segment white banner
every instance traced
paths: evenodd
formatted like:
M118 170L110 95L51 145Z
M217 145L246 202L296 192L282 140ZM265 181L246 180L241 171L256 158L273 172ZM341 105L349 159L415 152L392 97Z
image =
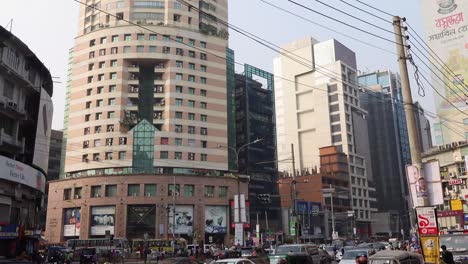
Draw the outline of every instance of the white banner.
M90 229L91 235L105 235L106 231L110 231L110 234L114 234L115 220L115 206L98 206L91 208L91 227Z
M25 164L3 156L0 156L0 178L3 179L23 184L41 191L44 192L45 184L45 175L40 171L32 167Z
M75 237L73 236L79 237L80 231L81 217L80 208L70 208L64 210L64 237Z
M205 233L219 233L217 234L226 233L227 231L227 207L225 206L205 206Z
M433 206L436 205L443 204L443 196L441 179L440 174L439 161L431 161L423 164L423 171L424 175L420 175L425 179L424 181L420 180L419 173L418 169L414 166L406 166L407 177L413 208L419 206L418 201L418 195L424 195L428 196L429 200L429 205Z
M243 224L241 223L236 223L235 226L235 245L239 245L243 246L243 232L244 232L243 228Z
M193 213L193 206L183 205L176 205L175 214L175 234L191 234L193 230L193 220L194 222ZM170 206L169 210L169 233L171 234L173 233L174 219L174 211L172 206Z

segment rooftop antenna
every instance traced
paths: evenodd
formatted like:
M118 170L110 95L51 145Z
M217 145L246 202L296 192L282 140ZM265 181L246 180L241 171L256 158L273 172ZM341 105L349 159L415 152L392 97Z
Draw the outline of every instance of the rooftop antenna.
M11 19L10 20L6 26L7 29L9 25L10 27L9 31L11 34L13 23L13 18Z

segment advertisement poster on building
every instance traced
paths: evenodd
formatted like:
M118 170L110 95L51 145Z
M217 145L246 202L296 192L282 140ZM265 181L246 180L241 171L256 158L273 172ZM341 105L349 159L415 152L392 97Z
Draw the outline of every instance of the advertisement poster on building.
M112 235L114 234L115 218L115 206L97 206L91 208L91 226L90 231L91 235L106 235L106 231L109 231Z
M44 193L46 179L45 175L38 170L21 162L13 160L3 156L0 156L0 172L0 179L4 179L10 181L20 183L36 189Z
M440 249L439 244L439 238L436 236L427 236L423 237L420 237L421 242L421 246L426 264L436 264L440 263L439 252Z
M205 233L216 233L223 234L227 232L227 210L226 206L205 206Z
M74 236L78 237L80 233L80 223L81 217L80 208L70 208L64 210L64 237L74 237Z
M183 205L176 205L175 210L175 229L174 226L174 207L170 206L169 211L169 234L191 234L193 230L193 220L194 222L193 213L193 206Z
M419 234L423 236L430 235L438 235L437 216L435 208L431 207L418 207L420 208L416 208L417 219Z
M419 206L418 202L418 198L428 198L431 206L443 204L443 194L440 173L439 161L432 161L423 164L423 171L424 175L420 175L420 172L416 166L406 166L407 180L411 196L413 207ZM422 176L426 180L421 180Z

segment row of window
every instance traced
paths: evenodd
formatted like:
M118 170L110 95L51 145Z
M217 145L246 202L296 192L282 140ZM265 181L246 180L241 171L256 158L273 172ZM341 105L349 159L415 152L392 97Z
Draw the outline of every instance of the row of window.
M175 105L178 106L185 106L184 103L184 99L178 98L176 98L175 101ZM186 100L187 104L185 105L192 108L195 108L196 104L196 101L194 100ZM199 107L202 109L207 109L207 102L199 102Z
M118 54L120 49L122 53L132 53L132 46L125 46L121 47L110 47L110 54ZM97 53L94 51L90 51L88 58L91 59L96 57L96 53L98 56L106 56L106 49L99 49ZM162 46L160 52L164 54L171 54L171 47L166 46ZM145 52L145 45L137 45L135 50L137 53L141 53ZM153 45L148 47L147 52L154 53L158 53L158 47ZM175 55L184 56L184 49L180 48L175 48ZM187 54L191 58L197 58L195 51L189 50ZM201 53L200 51L199 58L201 60L207 60L208 58L206 53Z
M125 137L119 137L119 145L126 145L127 143L127 138ZM106 146L113 146L113 143L114 139L112 138L106 138L105 143ZM102 145L101 139L94 139L93 144L94 142L94 147L101 147ZM83 148L89 148L90 146L90 142L89 140L85 140L84 142L83 140ZM90 128L85 128L85 133L87 129L88 131L89 129Z
M93 153L92 155L90 154L83 154L82 157L82 162L86 162L85 163L89 162L91 157L92 157L92 161L100 161L101 159L100 153ZM116 154L118 155L118 160L125 160L126 158L126 151L120 151ZM105 160L113 160L113 152L105 152L105 157L104 155Z
M83 187L65 188L63 195L63 200L79 199L86 198L111 197L117 197L117 184L110 184L105 186L99 185L91 186L90 197L84 197L83 192ZM183 193L180 192L181 184L167 184L167 196L174 196L194 197L196 186L191 184L183 184ZM204 185L204 197L213 198L215 197L220 198L227 198L228 192L228 186L220 186L216 187L212 185ZM143 196L153 197L157 195L157 184L143 184ZM127 196L142 196L141 191L141 184L127 184Z
M191 82L196 82L196 76L194 75L187 75L187 77L186 81ZM185 81L184 76L184 74L180 73L176 73L176 80L181 81ZM207 78L205 77L199 77L201 85L202 84L207 84Z
M95 121L104 119L103 118L103 114L102 112L98 112L94 114L94 119ZM115 111L108 111L107 114L107 119L110 119L115 118ZM91 114L86 114L84 117L84 121L87 122L91 121Z
M122 40L127 41L137 40L140 41L146 41L144 40L154 41L161 40L167 42L171 41L172 36L168 35L161 35L161 37L158 37L158 34L149 34L140 33L136 34L124 34ZM175 36L174 40L179 43L184 43L190 45L188 46L196 47L197 41L189 37L186 42L183 37L179 36ZM117 35L112 35L110 39L112 43L119 42L121 36ZM102 37L98 39L100 44L107 44L107 37ZM203 41L199 41L199 48L207 48L207 43ZM92 47L97 44L97 39L93 39L89 41L89 46Z
M92 161L100 161L101 159L101 153L93 153L91 154L83 154L82 157L82 162L86 162L85 163L89 162L91 157L92 157ZM193 161L197 161L197 154L192 152L188 152L185 160ZM178 160L182 160L184 159L183 154L183 152L174 152L172 158ZM114 152L105 152L104 155L104 159L107 160L113 160L114 156ZM160 151L160 159L169 159L169 152L167 151ZM201 153L200 155L199 153L198 161L208 161L208 155L203 153ZM126 152L124 151L119 151L118 154L118 159L121 160L125 160L126 156ZM88 146L84 146L82 147L87 148ZM88 140L87 142L86 140L87 144L89 144Z
M177 133L184 133L184 126L182 125L175 125L174 130ZM196 127L194 126L187 126L187 133L190 134L195 134L196 132ZM200 127L200 135L208 135L208 129L205 127Z
M107 101L107 105L111 106L116 104L116 99L114 98L108 98ZM99 99L97 100L96 101L96 107L103 107L104 105L104 101L103 99ZM92 104L92 101L87 101L85 104L86 109L90 109Z

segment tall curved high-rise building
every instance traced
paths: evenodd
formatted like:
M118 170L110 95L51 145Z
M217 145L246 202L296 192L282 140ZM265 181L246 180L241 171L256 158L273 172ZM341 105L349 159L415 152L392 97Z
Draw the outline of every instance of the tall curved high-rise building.
M227 97L226 54L228 43L228 31L217 19L227 21L228 11L227 0L190 0L186 1L166 0L155 1L143 0L88 0L80 8L78 35L71 53L71 66L64 138L66 153L63 179L50 183L48 220L60 224L48 227L48 241L62 241L72 238L103 237L107 229L117 237L140 238L147 232L151 238L161 238L173 235L187 236L197 233L200 240L209 240L208 212L221 213L216 219L224 219L224 228L215 239L228 241L226 234L229 200L237 191L235 178L223 176L228 169ZM192 226L178 228L179 221L171 221L173 211L168 208L176 204L176 215L190 216ZM113 215L116 220L111 227L102 227L95 220L100 215ZM133 225L141 213L150 217L139 222L147 225ZM72 221L78 214L81 218L80 225L70 226Z

